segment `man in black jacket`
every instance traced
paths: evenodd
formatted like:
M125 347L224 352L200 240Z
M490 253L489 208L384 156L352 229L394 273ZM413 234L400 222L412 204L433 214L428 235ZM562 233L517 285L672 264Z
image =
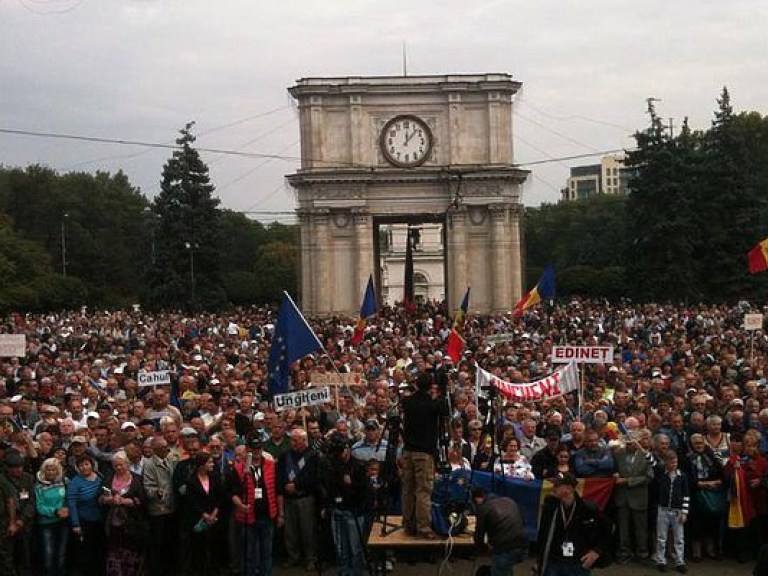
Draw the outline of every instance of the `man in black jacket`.
M585 502L576 492L577 480L571 473L557 473L552 480L554 485L554 496L548 496L544 502L538 533L537 548L537 562L533 569L544 576L588 576L591 568L603 552L608 539L595 506Z
M330 519L333 538L336 549L337 564L339 573L354 576L362 576L365 570L365 508L368 483L364 464L352 458L349 443L338 433L330 438L327 447L327 456L320 461L319 468L321 507L324 517Z
M317 455L309 449L307 432L302 429L294 429L290 436L290 449L282 453L278 459L276 469L277 477L278 527L284 527L285 545L288 558L284 566L299 565L303 554L307 572L315 572L318 552L316 506L316 493L318 480Z
M435 461L439 429L439 418L448 416L448 407L444 399L433 398L429 392L432 385L432 377L427 373L420 373L416 378L417 390L411 395L406 397L401 401L404 413L403 424L404 449L402 458L403 464L402 486L403 525L407 534L433 540L438 538L431 528L431 498L435 473Z
M475 546L479 549L484 548L486 534L491 554L491 576L511 576L513 565L525 559L528 547L528 541L524 534L523 519L517 504L510 498L486 494L483 488L475 488L472 493L473 501L476 507L476 526L474 536Z

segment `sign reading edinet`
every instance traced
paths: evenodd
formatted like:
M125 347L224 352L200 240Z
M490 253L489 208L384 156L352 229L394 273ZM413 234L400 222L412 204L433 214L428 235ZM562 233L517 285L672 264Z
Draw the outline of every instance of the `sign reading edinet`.
M554 346L552 352L552 363L567 363L573 361L578 363L609 364L613 362L613 358L614 350L613 346Z

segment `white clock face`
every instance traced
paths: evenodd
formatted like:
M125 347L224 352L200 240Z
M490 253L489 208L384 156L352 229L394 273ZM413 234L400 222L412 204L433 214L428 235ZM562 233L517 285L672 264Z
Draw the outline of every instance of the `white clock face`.
M389 121L383 128L380 139L380 143L383 154L389 162L397 166L412 167L420 165L428 159L432 146L432 134L426 123L418 117L412 116L397 116Z

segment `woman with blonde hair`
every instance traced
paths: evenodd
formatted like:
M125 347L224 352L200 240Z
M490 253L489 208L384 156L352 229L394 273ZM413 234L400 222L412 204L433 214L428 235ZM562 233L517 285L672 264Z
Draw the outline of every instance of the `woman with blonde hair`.
M44 460L37 474L37 482L35 486L35 502L40 546L42 554L42 573L46 576L60 576L64 575L69 525L69 512L66 499L66 488L62 466L58 458L52 457Z

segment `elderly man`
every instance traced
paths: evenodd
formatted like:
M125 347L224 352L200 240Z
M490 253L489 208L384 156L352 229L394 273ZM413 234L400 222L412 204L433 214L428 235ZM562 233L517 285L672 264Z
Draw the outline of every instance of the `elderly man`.
M364 429L364 438L355 443L352 447L351 454L354 459L366 464L371 459L375 459L381 461L385 460L388 443L387 445L387 440L381 438L381 431L378 421L373 418L365 422Z
M175 548L173 544L174 526L174 513L176 506L172 480L177 461L173 454L169 450L167 441L162 437L156 437L151 440L153 455L145 462L142 473L147 502L146 503L150 526L150 534L148 555L149 571L151 576L172 573L176 558L169 552Z
M531 418L529 418L523 421L521 428L522 433L519 437L520 443L520 454L524 456L530 461L535 453L544 448L547 444L545 439L536 435L537 422Z
M277 497L278 507L277 526L284 527L285 545L288 558L283 567L301 565L303 555L306 571L314 571L317 559L316 500L316 492L318 485L318 456L308 448L308 439L306 431L302 429L294 429L290 436L290 448L280 455L277 462Z

